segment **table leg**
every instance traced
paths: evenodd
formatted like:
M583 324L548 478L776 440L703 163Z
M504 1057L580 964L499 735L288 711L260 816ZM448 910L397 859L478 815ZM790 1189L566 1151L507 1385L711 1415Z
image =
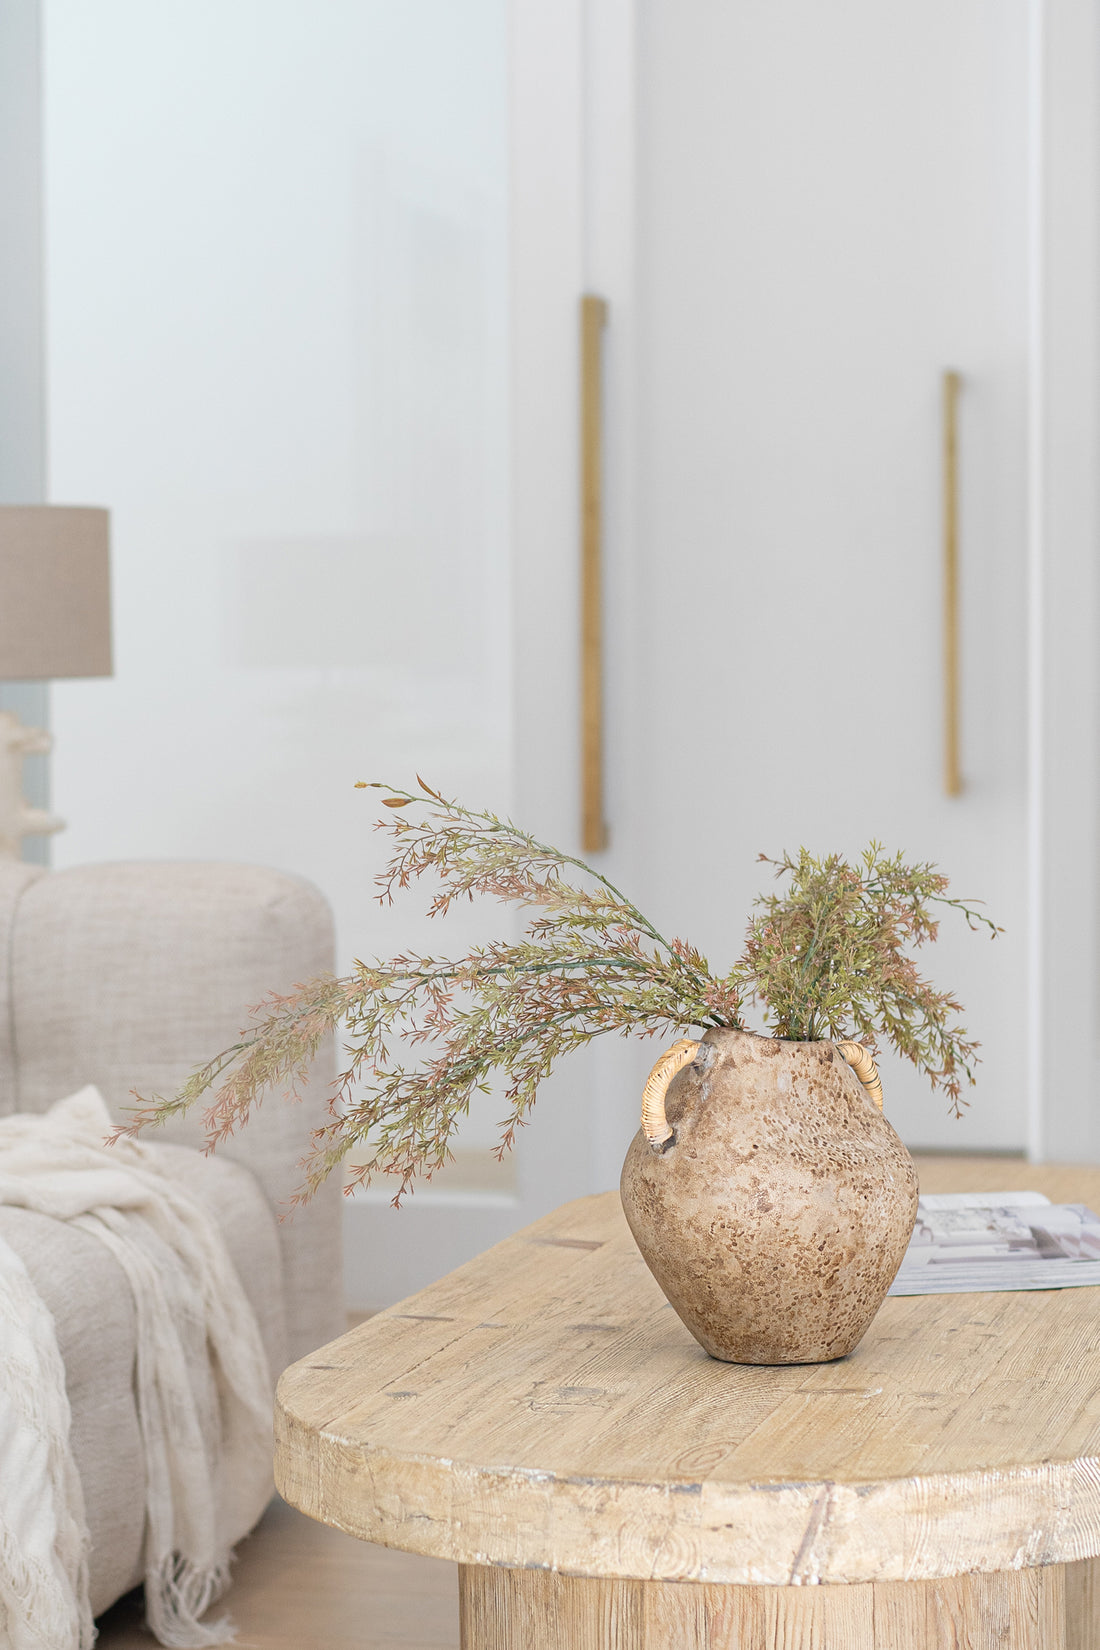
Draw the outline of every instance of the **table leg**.
M1096 1650L1100 1645L1100 1559L1091 1559L1065 1565L1066 1633L1066 1650Z
M564 1577L542 1571L460 1565L461 1650L1097 1650L1100 1640L1092 1631L1100 1617L1100 1573L1094 1563L952 1578L945 1581L788 1588L661 1583Z

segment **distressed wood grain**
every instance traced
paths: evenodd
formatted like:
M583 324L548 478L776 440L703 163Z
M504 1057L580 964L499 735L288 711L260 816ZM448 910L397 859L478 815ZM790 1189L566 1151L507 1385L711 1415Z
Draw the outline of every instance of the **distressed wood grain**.
M285 1496L305 1511L365 1539L475 1565L533 1566L575 1575L765 1586L923 1580L1074 1562L1100 1554L1100 1296L1095 1289L888 1299L861 1345L844 1361L812 1367L756 1368L717 1363L703 1354L660 1295L627 1232L614 1194L571 1203L287 1371L278 1399L278 1481ZM1100 1208L1100 1171L957 1159L921 1164L927 1189L1026 1185Z
M1066 1643L1064 1605L1065 1567L954 1578L942 1581L797 1588L719 1586L569 1578L544 1572L464 1566L460 1570L461 1650L622 1650L1061 1650Z
M1096 1650L1100 1645L1100 1560L1090 1559L1066 1565L1064 1586L1066 1627L1065 1650Z

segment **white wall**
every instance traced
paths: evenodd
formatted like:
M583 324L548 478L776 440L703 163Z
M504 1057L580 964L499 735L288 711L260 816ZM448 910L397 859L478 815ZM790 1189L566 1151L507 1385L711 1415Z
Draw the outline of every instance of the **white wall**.
M509 787L507 476L506 36L502 0L328 0L322 9L293 0L48 1L45 11L49 481L54 500L103 502L113 510L116 677L56 687L55 802L71 825L55 846L56 864L129 857L209 857L271 863L313 878L336 907L341 958L434 941L410 915L376 908L371 880L384 848L369 828L376 802L352 786L361 777L411 782L416 771L461 796L505 806ZM461 916L446 941L461 943Z
M37 0L0 0L0 329L0 504L39 503L44 500L45 468L41 182L40 6ZM12 711L28 726L47 726L49 713L49 684L0 682L0 710ZM35 806L49 806L49 758L39 755L24 760L24 790ZM23 858L41 863L49 861L49 838L25 838Z
M41 501L44 486L42 315L40 25L38 0L4 0L0 7L0 287L4 298L0 310L0 498L4 503Z
M101 502L112 508L116 676L55 687L55 804L70 826L54 847L56 865L123 858L210 858L271 864L312 878L335 907L340 962L410 948L454 953L500 920L499 913L455 912L444 929L427 924L415 893L391 911L375 905L373 878L385 855L375 794L353 789L359 778L413 784L415 773L477 805L510 807L512 774L509 488L508 44L505 0L327 0L322 8L295 0L45 0L44 21L49 487L53 500ZM515 1222L512 1164L495 1173L486 1161L499 1108L485 1099L463 1132L464 1153L493 1189L459 1194L475 1249L495 1237L477 1210ZM413 1222L388 1217L386 1195L351 1206L351 1289L359 1305L395 1287L364 1254L408 1247Z

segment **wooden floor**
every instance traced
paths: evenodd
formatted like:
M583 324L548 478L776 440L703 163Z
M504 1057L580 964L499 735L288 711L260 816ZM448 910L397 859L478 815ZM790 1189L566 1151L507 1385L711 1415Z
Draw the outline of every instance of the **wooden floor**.
M372 1546L315 1523L277 1500L254 1533L237 1548L233 1588L213 1614L229 1613L237 1631L236 1650L425 1650L458 1650L457 1566ZM141 1591L120 1601L100 1619L97 1650L155 1650L155 1641L142 1625Z

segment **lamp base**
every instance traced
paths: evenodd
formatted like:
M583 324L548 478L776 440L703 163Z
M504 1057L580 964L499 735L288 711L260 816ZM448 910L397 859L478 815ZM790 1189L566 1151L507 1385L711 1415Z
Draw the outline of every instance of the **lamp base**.
M23 837L50 834L65 828L65 821L46 810L29 806L23 792L23 758L28 755L48 753L52 744L51 736L44 730L26 727L12 711L0 711L0 858L20 859Z

